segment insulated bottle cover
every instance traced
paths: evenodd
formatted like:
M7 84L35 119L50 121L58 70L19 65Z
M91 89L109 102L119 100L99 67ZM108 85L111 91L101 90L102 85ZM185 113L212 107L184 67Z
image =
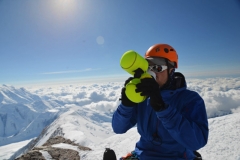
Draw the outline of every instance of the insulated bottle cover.
M130 50L126 52L122 55L120 62L121 67L127 72L131 74L132 75L134 75L134 71L139 68L141 68L144 72L148 70L148 64L147 60L146 60L140 55L136 52L132 50Z
M134 75L135 72L133 72L139 68L141 68L144 72L141 76L140 78L135 78L131 80L127 85L126 83L126 92L125 90L126 95L132 102L139 103L145 100L147 96L143 96L139 95L142 93L138 92L138 93L135 92L136 88L136 84L140 83L142 78L151 78L151 75L145 72L148 70L148 64L147 60L146 60L136 52L132 50L129 50L122 55L120 62L121 67L127 72L131 74L132 75Z

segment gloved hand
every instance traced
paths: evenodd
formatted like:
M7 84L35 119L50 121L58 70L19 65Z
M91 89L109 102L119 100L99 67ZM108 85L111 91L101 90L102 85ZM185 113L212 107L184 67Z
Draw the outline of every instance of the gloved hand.
M133 79L135 78L133 77L129 77L125 82L124 87L123 87L121 92L121 96L120 100L121 100L123 105L129 107L133 107L137 105L137 103L133 102L130 100L128 98L125 93L126 87L125 89L126 84L127 84Z
M137 87L136 92L142 92L141 94L142 96L146 96L150 97L150 103L152 107L155 111L162 111L166 109L167 107L167 106L164 102L160 93L159 86L155 79L153 77L151 78L145 78L141 79L141 83L137 84L136 87Z

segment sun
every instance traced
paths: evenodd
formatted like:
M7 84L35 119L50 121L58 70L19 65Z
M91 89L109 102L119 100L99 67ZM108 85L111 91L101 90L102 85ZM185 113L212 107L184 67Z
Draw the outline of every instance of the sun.
M52 9L52 13L57 17L59 18L57 19L60 19L64 17L70 17L74 15L76 11L78 6L77 1L78 0L50 0L51 4L50 5Z
M55 4L56 8L57 9L61 11L69 11L73 9L76 5L75 0L55 0Z

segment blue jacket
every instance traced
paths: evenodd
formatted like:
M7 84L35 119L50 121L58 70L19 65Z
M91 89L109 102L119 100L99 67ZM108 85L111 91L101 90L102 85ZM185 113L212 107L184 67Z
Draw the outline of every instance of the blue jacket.
M120 134L124 133L137 124L137 129L140 136L140 140L136 144L135 152L137 153L141 160L192 160L195 158L193 151L197 150L206 145L208 138L208 121L204 102L197 92L186 89L186 83L184 77L183 78L184 82L181 87L174 90L162 90L160 93L165 103L170 106L165 110L160 112L155 112L152 108L150 104L149 98L134 107L128 107L120 104L115 112L114 112L112 120L112 126L115 133Z

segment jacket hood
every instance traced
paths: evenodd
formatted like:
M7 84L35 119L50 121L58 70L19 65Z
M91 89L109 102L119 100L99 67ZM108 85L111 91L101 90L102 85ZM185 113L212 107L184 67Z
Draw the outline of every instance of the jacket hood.
M174 88L172 89L179 89L177 88L187 87L186 81L184 75L183 74L179 72L175 72L174 77L174 81L173 86Z
M174 73L168 80L164 86L159 89L163 91L168 90L175 90L179 88L185 87L185 88L187 87L186 84L185 78L183 74L179 72L174 72Z
M186 89L187 87L184 75L182 73L178 72L174 73L174 81L172 85L169 89L164 89L159 92L161 92L161 96L162 96L165 102L170 100L172 96L179 92L180 92Z

